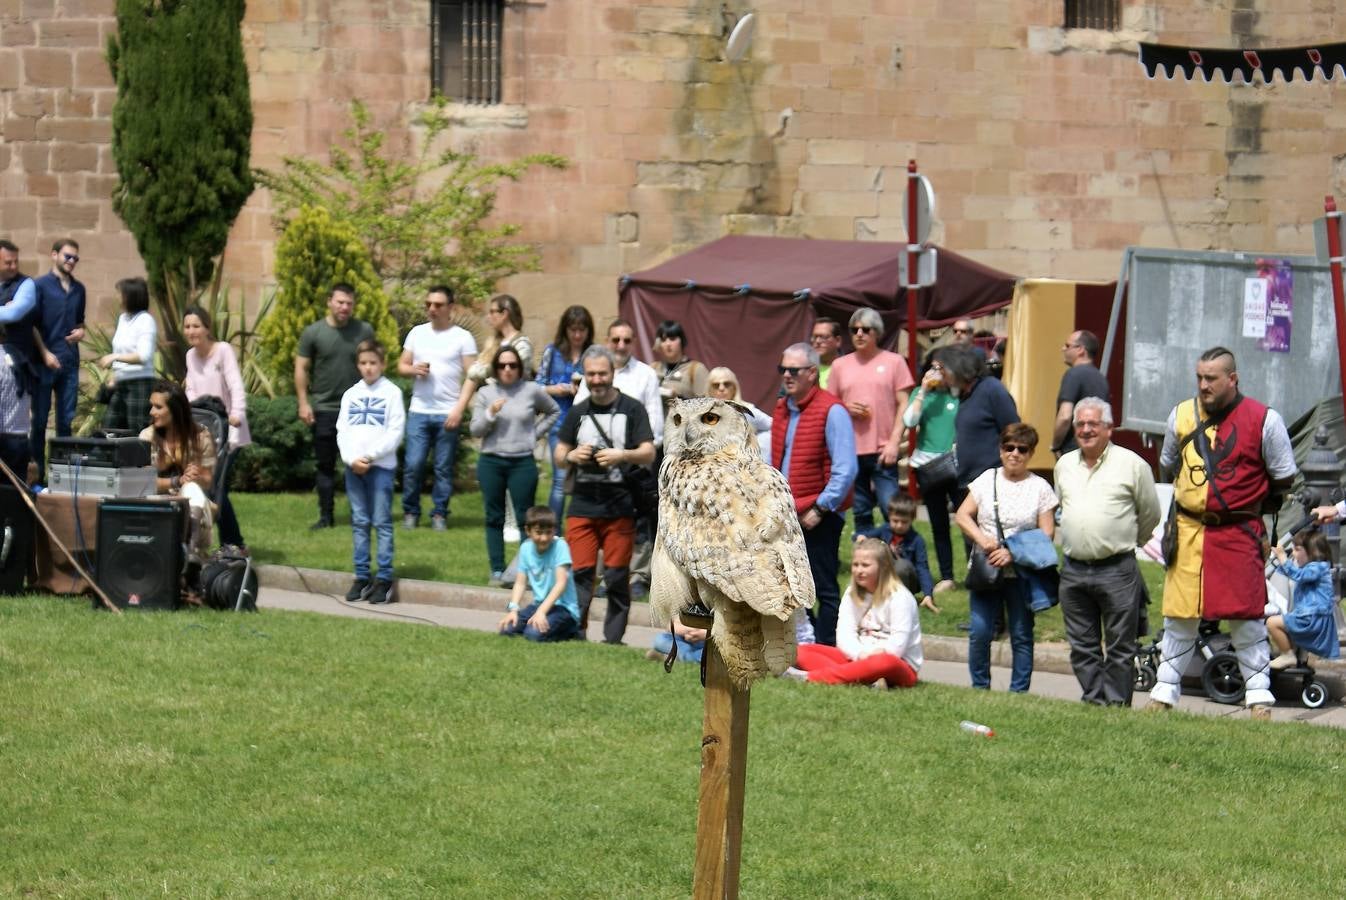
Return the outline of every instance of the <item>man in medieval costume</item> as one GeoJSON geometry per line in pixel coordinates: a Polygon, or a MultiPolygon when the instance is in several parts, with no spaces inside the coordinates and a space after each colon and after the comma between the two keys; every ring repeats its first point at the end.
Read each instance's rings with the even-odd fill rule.
{"type": "Polygon", "coordinates": [[[1160,459],[1161,475],[1173,480],[1175,504],[1164,540],[1168,568],[1163,593],[1164,628],[1158,683],[1152,691],[1147,709],[1170,709],[1179,702],[1181,676],[1190,660],[1201,619],[1229,621],[1233,647],[1245,684],[1245,701],[1254,719],[1269,719],[1274,698],[1270,690],[1268,642],[1263,618],[1266,601],[1263,549],[1263,513],[1276,510],[1296,473],[1293,449],[1283,419],[1278,413],[1239,391],[1235,357],[1229,349],[1219,346],[1203,352],[1197,364],[1197,396],[1178,405],[1169,415],[1160,459]]]}

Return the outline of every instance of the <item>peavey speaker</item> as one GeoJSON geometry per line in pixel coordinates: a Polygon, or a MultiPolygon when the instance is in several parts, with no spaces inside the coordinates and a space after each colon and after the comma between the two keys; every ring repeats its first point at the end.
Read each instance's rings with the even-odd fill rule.
{"type": "Polygon", "coordinates": [[[33,534],[35,525],[32,513],[15,487],[6,485],[0,487],[0,594],[16,594],[23,591],[34,552],[33,534]]]}
{"type": "Polygon", "coordinates": [[[137,609],[176,609],[180,603],[180,578],[184,565],[187,502],[183,500],[108,500],[99,503],[97,541],[97,583],[118,607],[137,609]]]}

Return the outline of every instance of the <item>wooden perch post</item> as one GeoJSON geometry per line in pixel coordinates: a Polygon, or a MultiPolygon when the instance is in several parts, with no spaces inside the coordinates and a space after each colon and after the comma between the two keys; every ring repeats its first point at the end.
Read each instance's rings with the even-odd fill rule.
{"type": "MultiPolygon", "coordinates": [[[[749,691],[733,686],[723,658],[713,640],[708,636],[705,647],[704,713],[693,891],[694,900],[731,900],[738,897],[749,719],[749,691]]],[[[690,627],[710,629],[711,619],[684,615],[681,620],[690,627]]]]}

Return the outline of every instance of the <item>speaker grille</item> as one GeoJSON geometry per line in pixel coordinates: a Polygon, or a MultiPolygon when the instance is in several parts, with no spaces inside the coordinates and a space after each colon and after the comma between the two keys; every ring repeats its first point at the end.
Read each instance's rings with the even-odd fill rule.
{"type": "Polygon", "coordinates": [[[109,501],[100,502],[98,520],[98,584],[115,604],[122,608],[143,609],[175,609],[180,603],[180,577],[183,567],[187,505],[185,500],[109,501]]]}

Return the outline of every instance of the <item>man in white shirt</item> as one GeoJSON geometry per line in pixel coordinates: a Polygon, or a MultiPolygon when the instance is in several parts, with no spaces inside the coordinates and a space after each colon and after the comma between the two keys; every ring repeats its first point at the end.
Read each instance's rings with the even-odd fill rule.
{"type": "Polygon", "coordinates": [[[439,284],[429,289],[425,303],[427,322],[410,329],[398,365],[398,374],[415,379],[407,418],[402,500],[404,529],[415,529],[420,513],[420,489],[425,465],[430,453],[434,452],[431,523],[435,531],[446,530],[459,428],[471,392],[463,390],[464,373],[477,361],[477,349],[474,338],[468,331],[452,323],[455,306],[452,289],[439,284]]]}

